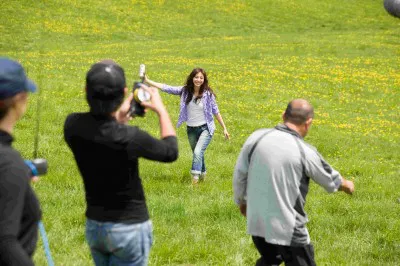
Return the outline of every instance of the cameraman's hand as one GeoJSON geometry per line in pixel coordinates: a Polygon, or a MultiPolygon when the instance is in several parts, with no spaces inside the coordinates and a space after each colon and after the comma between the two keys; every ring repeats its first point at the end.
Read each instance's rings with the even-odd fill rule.
{"type": "Polygon", "coordinates": [[[158,115],[160,126],[160,136],[162,139],[167,137],[170,136],[176,136],[176,133],[174,128],[172,124],[168,113],[166,108],[163,103],[160,95],[159,94],[158,89],[154,87],[148,87],[144,85],[144,86],[141,87],[146,90],[151,96],[151,100],[146,102],[141,102],[141,105],[146,109],[144,110],[150,109],[157,113],[158,115]]]}
{"type": "Polygon", "coordinates": [[[133,93],[130,93],[126,99],[123,102],[118,110],[116,111],[115,116],[116,120],[120,123],[125,124],[129,122],[132,118],[128,113],[130,108],[131,102],[133,98],[133,93]]]}
{"type": "Polygon", "coordinates": [[[151,97],[151,100],[146,102],[142,102],[141,105],[146,108],[150,109],[154,111],[158,114],[159,114],[166,111],[166,109],[162,101],[161,97],[157,88],[144,86],[141,88],[143,88],[150,93],[151,97]]]}

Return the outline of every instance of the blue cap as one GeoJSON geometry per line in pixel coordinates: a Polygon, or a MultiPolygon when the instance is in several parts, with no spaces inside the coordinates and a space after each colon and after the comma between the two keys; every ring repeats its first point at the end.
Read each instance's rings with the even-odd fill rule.
{"type": "Polygon", "coordinates": [[[9,98],[21,92],[25,91],[36,92],[36,85],[32,81],[28,79],[22,66],[17,62],[4,57],[0,57],[0,100],[9,98]]]}

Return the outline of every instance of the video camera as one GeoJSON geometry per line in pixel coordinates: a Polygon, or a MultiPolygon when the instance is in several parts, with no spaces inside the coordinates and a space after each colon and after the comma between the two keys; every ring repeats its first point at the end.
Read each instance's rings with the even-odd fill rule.
{"type": "Polygon", "coordinates": [[[137,116],[143,117],[145,114],[144,107],[140,104],[144,101],[150,101],[151,97],[150,93],[143,88],[148,87],[143,83],[145,74],[145,65],[141,63],[139,70],[139,77],[141,78],[141,82],[134,82],[133,89],[132,88],[133,95],[133,99],[131,102],[131,104],[129,112],[130,116],[134,117],[137,116]]]}

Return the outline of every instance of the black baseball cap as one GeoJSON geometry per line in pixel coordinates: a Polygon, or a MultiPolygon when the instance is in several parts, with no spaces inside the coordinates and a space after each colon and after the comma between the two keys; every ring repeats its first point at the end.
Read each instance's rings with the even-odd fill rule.
{"type": "Polygon", "coordinates": [[[23,68],[21,64],[16,61],[4,57],[0,57],[0,100],[6,99],[11,97],[19,93],[24,91],[35,92],[37,89],[36,85],[29,79],[27,77],[23,68]]]}
{"type": "Polygon", "coordinates": [[[91,67],[86,76],[86,88],[87,98],[91,107],[91,111],[97,113],[110,113],[116,110],[121,103],[124,97],[124,90],[126,86],[126,83],[124,71],[117,63],[112,60],[103,60],[91,66],[91,67]]]}

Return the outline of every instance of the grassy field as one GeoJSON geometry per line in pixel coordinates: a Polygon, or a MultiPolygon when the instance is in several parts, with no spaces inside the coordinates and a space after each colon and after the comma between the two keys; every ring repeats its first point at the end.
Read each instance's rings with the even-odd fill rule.
{"type": "MultiPolygon", "coordinates": [[[[306,207],[310,220],[308,226],[315,248],[317,265],[400,265],[400,152],[400,20],[387,14],[381,0],[279,1],[266,0],[144,1],[11,0],[1,2],[0,54],[19,60],[26,67],[28,74],[40,87],[40,93],[32,96],[28,112],[16,128],[14,145],[27,158],[32,158],[37,114],[36,106],[40,102],[39,155],[49,160],[49,173],[33,186],[40,199],[46,228],[55,265],[93,265],[84,237],[85,206],[83,186],[73,158],[62,137],[62,126],[68,113],[87,110],[83,92],[85,74],[92,64],[104,58],[112,58],[125,67],[129,85],[137,78],[139,63],[145,63],[151,79],[174,85],[181,85],[193,67],[200,66],[207,70],[210,82],[216,93],[219,108],[233,139],[224,141],[220,125],[206,153],[209,179],[194,190],[191,186],[189,173],[191,154],[184,126],[178,129],[180,156],[172,165],[140,160],[140,171],[145,188],[149,210],[153,221],[155,242],[150,255],[150,265],[253,265],[258,256],[246,231],[246,224],[233,203],[232,173],[240,148],[250,133],[259,128],[276,126],[289,99],[300,97],[308,99],[315,107],[316,117],[307,141],[316,147],[327,160],[346,177],[355,181],[356,193],[351,197],[341,193],[330,195],[312,183],[306,207]]],[[[131,122],[158,136],[157,116],[149,113],[146,118],[138,118],[131,122]]],[[[161,94],[175,124],[178,116],[179,99],[171,95],[161,94]]],[[[47,265],[41,241],[34,258],[37,265],[47,265]]]]}

